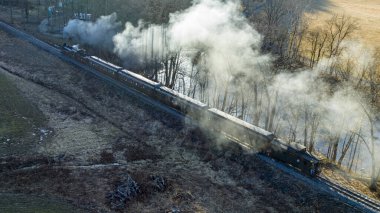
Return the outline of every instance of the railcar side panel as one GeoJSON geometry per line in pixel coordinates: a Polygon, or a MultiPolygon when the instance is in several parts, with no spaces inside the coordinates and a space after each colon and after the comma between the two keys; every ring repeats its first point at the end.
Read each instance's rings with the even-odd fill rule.
{"type": "Polygon", "coordinates": [[[233,140],[241,143],[246,144],[247,148],[252,148],[258,151],[262,149],[267,146],[274,137],[273,134],[260,128],[254,126],[250,124],[239,119],[235,120],[229,119],[229,115],[219,110],[213,108],[208,110],[207,117],[209,127],[216,130],[221,131],[228,137],[233,140]]]}
{"type": "Polygon", "coordinates": [[[183,95],[175,91],[163,86],[162,85],[158,91],[157,96],[156,98],[163,103],[181,112],[182,114],[187,115],[198,120],[203,114],[203,112],[207,109],[207,105],[189,97],[183,95]]]}

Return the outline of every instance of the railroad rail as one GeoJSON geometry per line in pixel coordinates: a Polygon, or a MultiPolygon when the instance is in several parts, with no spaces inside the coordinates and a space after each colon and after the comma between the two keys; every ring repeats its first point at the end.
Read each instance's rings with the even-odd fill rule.
{"type": "Polygon", "coordinates": [[[324,177],[318,176],[314,178],[310,178],[298,172],[293,168],[284,164],[280,163],[273,159],[261,154],[257,154],[259,158],[268,164],[273,166],[282,171],[298,179],[303,181],[308,184],[314,186],[319,189],[331,195],[336,197],[343,202],[347,203],[350,206],[363,212],[370,213],[380,212],[380,203],[364,195],[346,188],[337,184],[332,182],[324,177]]]}
{"type": "MultiPolygon", "coordinates": [[[[315,178],[310,178],[296,171],[292,168],[288,166],[278,162],[273,159],[260,155],[259,156],[263,161],[301,180],[313,185],[323,191],[327,192],[332,195],[338,196],[343,201],[354,207],[362,210],[365,212],[380,212],[380,204],[372,199],[366,196],[348,189],[319,176],[315,178]]],[[[91,68],[72,59],[62,54],[57,48],[5,23],[0,20],[0,28],[13,35],[29,42],[35,46],[52,54],[86,71],[90,72],[96,76],[116,86],[125,90],[135,96],[142,98],[144,102],[156,106],[162,110],[176,116],[183,117],[183,115],[148,97],[139,93],[139,92],[129,88],[112,79],[93,71],[91,68]]]]}
{"type": "Polygon", "coordinates": [[[353,191],[335,183],[323,177],[319,176],[315,178],[317,179],[315,180],[320,181],[325,184],[333,190],[340,194],[349,198],[359,203],[361,203],[370,208],[376,212],[380,212],[380,203],[360,193],[353,191]]]}

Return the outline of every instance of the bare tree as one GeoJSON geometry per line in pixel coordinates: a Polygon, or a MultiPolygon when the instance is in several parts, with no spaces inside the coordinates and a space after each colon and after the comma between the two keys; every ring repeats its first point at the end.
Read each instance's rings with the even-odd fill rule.
{"type": "Polygon", "coordinates": [[[370,99],[371,105],[376,106],[378,106],[379,101],[380,97],[380,49],[377,49],[375,55],[374,54],[375,59],[375,63],[370,67],[369,68],[369,74],[368,78],[370,86],[369,87],[370,95],[370,99]]]}
{"type": "Polygon", "coordinates": [[[261,96],[259,93],[259,83],[255,81],[254,84],[254,104],[254,115],[252,116],[253,118],[253,124],[257,126],[258,126],[260,122],[261,112],[261,105],[263,97],[261,92],[261,96]]]}
{"type": "MultiPolygon", "coordinates": [[[[358,159],[359,158],[360,142],[360,137],[358,136],[355,142],[355,144],[354,148],[351,149],[350,153],[348,166],[349,172],[351,172],[354,164],[355,159],[358,159]]],[[[360,134],[361,134],[360,130],[359,133],[360,134]]]]}
{"type": "Polygon", "coordinates": [[[166,56],[162,62],[163,63],[164,75],[164,85],[168,87],[169,88],[173,88],[175,85],[177,78],[177,74],[179,73],[181,62],[181,50],[176,51],[172,52],[166,56]]]}
{"type": "Polygon", "coordinates": [[[361,134],[357,136],[361,137],[368,150],[369,151],[372,163],[371,175],[371,179],[369,188],[374,191],[378,190],[377,189],[377,181],[379,177],[380,173],[380,169],[378,164],[377,166],[376,157],[376,151],[375,142],[378,138],[375,135],[375,117],[363,104],[362,107],[366,115],[369,122],[370,127],[370,134],[369,143],[361,134]]]}
{"type": "Polygon", "coordinates": [[[333,162],[336,162],[338,151],[338,147],[341,137],[341,132],[334,135],[332,135],[329,137],[329,141],[330,141],[327,154],[327,158],[333,162]]]}
{"type": "Polygon", "coordinates": [[[308,148],[307,149],[309,152],[313,152],[314,150],[316,140],[317,132],[319,127],[320,121],[320,116],[316,111],[311,109],[311,107],[305,104],[304,111],[304,146],[308,148]]]}
{"type": "Polygon", "coordinates": [[[29,3],[30,5],[29,0],[25,0],[23,1],[25,16],[26,22],[30,21],[29,20],[29,3]]]}
{"type": "Polygon", "coordinates": [[[279,95],[278,91],[275,91],[275,95],[271,97],[273,97],[272,104],[269,97],[268,98],[269,104],[270,102],[269,106],[272,106],[268,108],[268,116],[266,128],[269,131],[273,131],[274,125],[274,119],[276,115],[276,112],[278,100],[278,95],[279,95]]]}
{"type": "Polygon", "coordinates": [[[328,31],[328,40],[327,47],[328,55],[329,57],[336,56],[340,54],[342,50],[341,45],[343,41],[344,40],[353,34],[358,28],[358,26],[357,21],[350,17],[343,14],[344,15],[339,15],[335,14],[333,17],[326,22],[328,31]]]}
{"type": "MultiPolygon", "coordinates": [[[[13,14],[14,10],[13,7],[15,2],[14,1],[10,1],[10,4],[8,1],[10,8],[10,22],[13,23],[14,19],[13,14]]],[[[18,3],[18,0],[17,1],[16,3],[18,3]]]]}
{"type": "Polygon", "coordinates": [[[308,146],[308,150],[309,152],[313,152],[314,150],[316,139],[317,134],[320,122],[320,115],[316,114],[318,113],[313,113],[312,115],[309,123],[310,127],[310,136],[308,146]]]}
{"type": "Polygon", "coordinates": [[[320,59],[324,56],[325,50],[326,41],[328,37],[328,33],[327,31],[322,29],[323,28],[318,28],[314,30],[310,30],[308,33],[307,39],[310,47],[309,54],[310,54],[309,65],[310,67],[314,67],[315,64],[319,62],[320,59]]]}
{"type": "Polygon", "coordinates": [[[346,135],[343,141],[343,143],[341,147],[340,156],[337,163],[338,163],[338,166],[341,166],[344,159],[348,151],[351,147],[351,145],[355,140],[356,135],[353,133],[346,133],[346,135]]]}

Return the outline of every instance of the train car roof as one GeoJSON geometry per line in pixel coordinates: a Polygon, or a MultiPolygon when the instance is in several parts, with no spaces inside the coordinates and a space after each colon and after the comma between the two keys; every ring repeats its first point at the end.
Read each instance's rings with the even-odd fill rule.
{"type": "Polygon", "coordinates": [[[100,63],[112,68],[117,70],[123,68],[121,67],[106,61],[98,57],[94,56],[90,56],[89,58],[94,60],[100,63]]]}
{"type": "Polygon", "coordinates": [[[77,52],[81,52],[79,51],[85,52],[85,50],[80,48],[78,47],[80,46],[75,45],[71,46],[67,45],[64,45],[61,47],[67,50],[77,52]]]}
{"type": "Polygon", "coordinates": [[[65,49],[69,51],[73,51],[77,52],[78,51],[69,46],[63,46],[63,49],[65,49]]]}
{"type": "Polygon", "coordinates": [[[298,151],[305,152],[306,152],[306,147],[303,145],[299,143],[294,142],[290,142],[289,145],[289,146],[298,151]]]}
{"type": "Polygon", "coordinates": [[[164,86],[159,87],[164,91],[169,93],[173,95],[174,96],[180,97],[181,98],[191,103],[198,105],[202,107],[207,107],[207,104],[204,103],[195,99],[189,97],[185,95],[171,89],[164,86]]]}
{"type": "Polygon", "coordinates": [[[275,138],[274,134],[261,128],[244,121],[229,114],[215,108],[211,108],[208,110],[222,117],[224,117],[236,123],[252,130],[262,135],[271,139],[275,138]]]}
{"type": "Polygon", "coordinates": [[[277,138],[276,139],[271,141],[271,143],[275,144],[277,148],[278,147],[282,149],[280,150],[286,151],[288,148],[288,144],[287,144],[281,140],[277,138]]]}
{"type": "Polygon", "coordinates": [[[301,152],[306,152],[306,147],[303,145],[299,143],[293,142],[288,143],[285,141],[279,138],[275,138],[277,139],[272,142],[275,142],[279,144],[282,144],[293,149],[293,150],[301,152]]]}
{"type": "Polygon", "coordinates": [[[126,74],[139,80],[154,86],[157,86],[161,84],[159,83],[158,83],[147,78],[143,76],[128,70],[124,69],[122,70],[121,71],[121,72],[126,74]]]}
{"type": "Polygon", "coordinates": [[[295,151],[296,151],[302,155],[302,157],[310,161],[312,161],[319,162],[320,160],[316,157],[308,152],[307,153],[306,147],[301,144],[294,142],[290,142],[289,144],[282,140],[278,138],[272,141],[278,143],[279,146],[285,146],[294,150],[295,151]]]}

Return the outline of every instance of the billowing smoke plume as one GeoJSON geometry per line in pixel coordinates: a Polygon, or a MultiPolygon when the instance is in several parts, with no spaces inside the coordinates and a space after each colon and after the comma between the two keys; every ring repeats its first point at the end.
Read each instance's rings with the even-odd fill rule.
{"type": "Polygon", "coordinates": [[[362,76],[368,72],[368,67],[373,66],[374,60],[373,52],[368,48],[357,42],[350,41],[343,44],[343,51],[339,57],[326,58],[321,60],[316,67],[310,70],[306,70],[293,73],[283,73],[275,76],[269,90],[278,92],[279,102],[277,109],[281,128],[277,129],[278,133],[289,138],[292,131],[296,136],[303,143],[305,131],[311,131],[312,126],[309,123],[317,122],[319,131],[315,133],[316,140],[330,143],[339,138],[349,137],[349,135],[361,135],[361,139],[365,139],[367,143],[370,141],[370,124],[367,115],[365,111],[369,109],[364,98],[364,94],[354,88],[360,80],[362,76]],[[346,83],[336,84],[326,83],[326,79],[322,77],[335,72],[350,72],[350,78],[346,79],[346,83]],[[344,69],[348,65],[351,69],[344,69]]]}
{"type": "Polygon", "coordinates": [[[260,34],[251,26],[239,10],[240,6],[237,1],[230,1],[224,2],[217,0],[200,0],[195,2],[193,6],[184,11],[171,14],[168,26],[161,26],[153,25],[148,28],[144,28],[142,22],[136,27],[129,23],[126,23],[125,30],[114,37],[115,51],[122,58],[127,61],[131,60],[131,56],[138,57],[141,61],[145,58],[161,58],[172,51],[176,51],[180,49],[195,50],[202,50],[206,52],[207,60],[207,68],[219,77],[226,77],[219,74],[226,73],[235,74],[241,72],[248,74],[262,67],[270,62],[270,58],[259,53],[261,38],[260,34]]]}
{"type": "Polygon", "coordinates": [[[122,32],[117,33],[120,28],[120,22],[116,22],[117,18],[116,14],[101,17],[94,23],[77,20],[71,20],[64,29],[64,34],[86,44],[92,45],[110,50],[111,49],[123,59],[127,65],[134,63],[140,64],[149,60],[156,60],[161,59],[171,52],[181,49],[194,50],[201,50],[205,52],[207,64],[206,65],[209,71],[219,78],[226,78],[227,76],[220,74],[227,73],[232,74],[243,73],[251,75],[258,74],[257,69],[263,69],[264,65],[270,64],[270,57],[266,55],[261,55],[259,51],[261,44],[261,36],[248,22],[239,9],[240,5],[238,1],[230,1],[224,2],[217,0],[198,0],[194,2],[193,6],[184,11],[171,14],[169,24],[164,26],[152,25],[147,26],[141,20],[136,27],[127,21],[125,28],[122,32]]]}
{"type": "Polygon", "coordinates": [[[205,52],[204,57],[205,65],[209,72],[211,72],[211,77],[218,79],[214,82],[222,83],[217,89],[223,88],[231,76],[233,77],[239,74],[258,77],[266,65],[271,64],[271,58],[260,53],[261,39],[261,35],[253,28],[242,14],[240,10],[241,6],[238,1],[199,0],[193,6],[182,12],[170,15],[170,23],[169,33],[171,40],[173,46],[178,46],[182,48],[203,50],[205,52]]]}
{"type": "Polygon", "coordinates": [[[145,22],[140,21],[137,27],[134,27],[131,23],[127,22],[123,31],[114,36],[113,40],[114,44],[114,52],[124,61],[124,65],[128,67],[141,67],[145,63],[149,63],[152,61],[159,61],[163,59],[170,50],[168,38],[166,34],[166,29],[164,26],[154,25],[149,25],[149,27],[145,27],[145,22]]]}
{"type": "Polygon", "coordinates": [[[75,19],[76,20],[70,20],[66,26],[63,31],[65,37],[69,37],[74,39],[84,44],[92,45],[92,46],[103,49],[112,50],[113,48],[113,43],[112,38],[119,30],[122,25],[121,22],[118,22],[116,13],[106,16],[101,16],[97,21],[93,23],[75,19]]]}
{"type": "MultiPolygon", "coordinates": [[[[234,110],[237,117],[244,112],[249,115],[243,118],[291,140],[303,138],[302,134],[308,131],[307,140],[315,133],[315,140],[322,141],[330,141],[324,135],[331,135],[339,137],[348,132],[359,132],[364,138],[368,136],[368,121],[364,112],[365,104],[362,104],[362,96],[352,87],[365,69],[373,63],[373,58],[370,51],[363,51],[361,46],[350,42],[345,43],[342,54],[337,58],[328,58],[320,60],[319,64],[311,70],[307,70],[292,72],[285,71],[275,76],[268,72],[272,64],[271,56],[260,54],[261,36],[246,19],[241,13],[239,1],[229,0],[223,1],[217,0],[196,0],[190,8],[170,15],[169,23],[164,25],[149,25],[141,21],[135,26],[126,22],[124,30],[119,31],[120,23],[116,21],[116,14],[102,17],[94,23],[86,23],[78,20],[70,21],[65,30],[66,34],[88,44],[113,50],[129,66],[136,66],[153,61],[159,62],[173,52],[186,50],[186,57],[193,59],[200,55],[198,70],[207,70],[207,75],[199,76],[199,81],[208,81],[208,90],[213,90],[204,96],[211,97],[215,93],[219,93],[214,104],[210,101],[210,105],[217,106],[219,101],[225,91],[231,92],[234,88],[230,84],[236,76],[243,76],[248,83],[244,88],[240,88],[241,93],[239,99],[246,101],[247,106],[232,110],[222,109],[230,112],[234,110]],[[340,86],[332,89],[333,84],[326,83],[321,74],[325,73],[342,72],[344,64],[349,65],[352,79],[346,79],[351,85],[334,84],[340,86]],[[318,132],[311,133],[314,126],[318,126],[318,132]]],[[[238,101],[236,96],[231,96],[226,102],[238,101]]],[[[235,85],[245,84],[239,82],[235,85]]]]}

